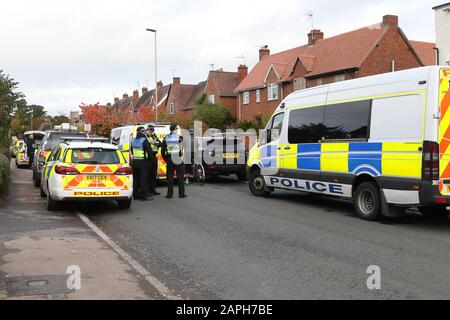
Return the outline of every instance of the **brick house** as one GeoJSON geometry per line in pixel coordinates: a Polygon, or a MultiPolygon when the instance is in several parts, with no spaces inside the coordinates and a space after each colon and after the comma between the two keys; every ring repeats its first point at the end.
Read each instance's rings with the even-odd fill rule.
{"type": "Polygon", "coordinates": [[[435,43],[409,41],[398,25],[398,16],[386,15],[381,23],[328,38],[324,38],[324,33],[319,30],[312,30],[308,35],[308,44],[271,55],[267,45],[259,50],[259,61],[243,81],[236,87],[235,91],[238,95],[237,120],[252,120],[265,114],[271,114],[285,97],[294,91],[329,83],[428,65],[436,64],[435,43]]]}

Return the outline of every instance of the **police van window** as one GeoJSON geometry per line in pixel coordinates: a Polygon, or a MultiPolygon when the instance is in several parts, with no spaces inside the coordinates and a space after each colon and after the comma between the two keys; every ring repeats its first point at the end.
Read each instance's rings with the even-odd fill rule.
{"type": "Polygon", "coordinates": [[[271,140],[274,141],[278,139],[281,134],[282,129],[283,125],[284,117],[284,113],[279,113],[273,117],[271,124],[270,129],[272,129],[272,136],[271,140]]]}
{"type": "Polygon", "coordinates": [[[115,145],[119,145],[120,143],[120,139],[122,130],[115,130],[112,132],[112,136],[111,143],[115,145]]]}
{"type": "Polygon", "coordinates": [[[324,131],[323,122],[324,111],[324,107],[314,107],[310,108],[292,110],[290,113],[289,125],[288,130],[288,140],[290,144],[307,143],[316,143],[322,139],[324,131]]]}
{"type": "Polygon", "coordinates": [[[368,139],[370,115],[372,100],[366,100],[364,101],[359,101],[325,106],[324,125],[324,129],[325,131],[324,136],[326,140],[368,139]]]}

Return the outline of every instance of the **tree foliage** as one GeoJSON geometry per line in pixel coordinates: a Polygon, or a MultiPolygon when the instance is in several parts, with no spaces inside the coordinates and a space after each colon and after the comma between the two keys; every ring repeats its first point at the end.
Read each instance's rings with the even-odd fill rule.
{"type": "Polygon", "coordinates": [[[17,91],[18,87],[18,83],[13,80],[9,75],[4,74],[3,70],[0,70],[0,143],[5,143],[8,139],[8,132],[11,123],[13,112],[16,108],[20,100],[24,98],[24,96],[21,92],[17,91]]]}
{"type": "Polygon", "coordinates": [[[206,95],[202,95],[197,101],[197,105],[194,112],[194,119],[201,121],[209,128],[215,128],[223,130],[227,128],[231,124],[233,120],[228,110],[220,105],[211,103],[206,99],[206,95]]]}

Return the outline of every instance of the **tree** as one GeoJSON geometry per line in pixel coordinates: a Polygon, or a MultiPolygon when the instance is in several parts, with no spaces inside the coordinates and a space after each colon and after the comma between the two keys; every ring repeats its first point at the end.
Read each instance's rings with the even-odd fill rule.
{"type": "Polygon", "coordinates": [[[0,143],[5,143],[8,139],[8,131],[10,127],[13,112],[18,104],[20,100],[24,98],[24,95],[20,92],[17,91],[18,87],[18,82],[16,82],[11,78],[7,75],[4,74],[3,70],[0,70],[0,143]]]}
{"type": "Polygon", "coordinates": [[[197,105],[194,112],[194,119],[202,121],[207,127],[211,128],[215,128],[223,130],[232,123],[233,120],[228,110],[220,105],[211,103],[206,99],[206,95],[202,95],[197,101],[197,105]]]}
{"type": "Polygon", "coordinates": [[[64,123],[70,123],[70,119],[64,114],[63,113],[59,113],[59,115],[55,116],[54,115],[51,119],[51,122],[52,126],[58,126],[64,123]]]}

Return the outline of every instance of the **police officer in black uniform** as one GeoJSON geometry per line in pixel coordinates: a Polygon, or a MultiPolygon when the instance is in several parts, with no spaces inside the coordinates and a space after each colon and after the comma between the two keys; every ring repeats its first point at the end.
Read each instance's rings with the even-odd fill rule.
{"type": "Polygon", "coordinates": [[[143,201],[154,200],[150,195],[148,182],[149,178],[150,158],[153,153],[151,146],[145,134],[145,127],[137,127],[137,134],[135,139],[133,139],[131,146],[131,151],[133,159],[132,161],[133,177],[133,196],[135,200],[140,199],[143,201]]]}
{"type": "Polygon", "coordinates": [[[162,145],[162,142],[158,138],[155,133],[155,129],[154,125],[148,125],[147,130],[147,138],[151,146],[152,150],[152,155],[150,158],[149,186],[150,192],[154,195],[160,195],[160,193],[156,191],[157,179],[158,165],[158,161],[157,156],[162,145]]]}
{"type": "Polygon", "coordinates": [[[166,198],[171,199],[173,198],[174,173],[176,172],[178,182],[179,194],[179,198],[186,198],[184,182],[185,167],[183,161],[183,146],[182,148],[183,137],[176,133],[178,125],[172,124],[170,128],[171,133],[164,138],[162,145],[162,155],[164,159],[167,163],[167,176],[168,190],[166,198]]]}

